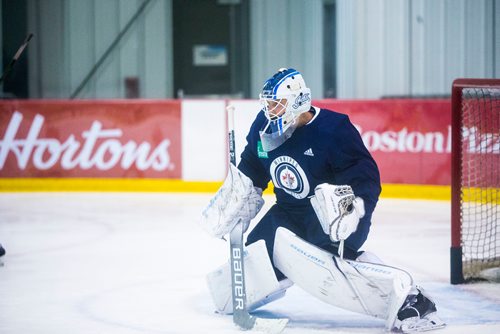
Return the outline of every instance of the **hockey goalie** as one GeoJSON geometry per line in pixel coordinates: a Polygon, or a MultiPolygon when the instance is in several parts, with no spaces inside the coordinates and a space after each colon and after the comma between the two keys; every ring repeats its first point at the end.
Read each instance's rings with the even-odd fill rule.
{"type": "MultiPolygon", "coordinates": [[[[251,221],[263,206],[262,192],[272,180],[277,201],[264,215],[247,236],[245,262],[246,305],[250,311],[284,296],[287,288],[294,284],[327,303],[353,311],[384,319],[388,330],[407,332],[422,331],[444,327],[444,323],[437,315],[435,303],[423,289],[415,285],[410,275],[405,271],[385,265],[373,254],[359,250],[369,235],[372,214],[376,206],[381,189],[378,167],[363,143],[360,135],[346,115],[311,105],[311,93],[300,73],[293,69],[282,68],[266,81],[259,96],[262,106],[247,135],[247,143],[237,167],[231,165],[227,178],[203,212],[201,222],[203,228],[216,238],[223,238],[239,223],[246,232],[251,221]]],[[[208,284],[218,312],[226,314],[232,313],[230,269],[226,264],[208,275],[208,284]]]]}

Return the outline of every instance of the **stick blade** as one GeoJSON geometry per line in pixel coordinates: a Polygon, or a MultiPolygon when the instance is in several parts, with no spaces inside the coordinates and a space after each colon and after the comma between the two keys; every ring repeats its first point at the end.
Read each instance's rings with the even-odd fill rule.
{"type": "Polygon", "coordinates": [[[288,323],[289,319],[285,318],[272,319],[260,318],[256,318],[254,327],[253,328],[254,330],[263,332],[271,334],[276,334],[280,333],[284,330],[288,323]]]}
{"type": "Polygon", "coordinates": [[[279,318],[273,319],[265,318],[261,318],[251,315],[246,312],[239,312],[233,314],[233,322],[242,330],[253,330],[262,332],[270,334],[278,334],[282,332],[287,325],[289,319],[285,318],[279,318]]]}

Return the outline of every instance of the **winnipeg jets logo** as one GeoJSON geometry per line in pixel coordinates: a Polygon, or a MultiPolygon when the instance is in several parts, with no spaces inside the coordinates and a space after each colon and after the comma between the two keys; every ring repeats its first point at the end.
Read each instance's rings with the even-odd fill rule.
{"type": "Polygon", "coordinates": [[[303,169],[293,158],[286,156],[281,156],[272,161],[270,168],[270,172],[274,186],[281,189],[292,196],[298,199],[303,199],[308,195],[310,188],[307,178],[303,169]]]}
{"type": "Polygon", "coordinates": [[[280,176],[281,179],[283,184],[286,188],[293,189],[295,188],[297,183],[296,181],[297,179],[293,173],[287,168],[284,170],[283,170],[280,176]]]}

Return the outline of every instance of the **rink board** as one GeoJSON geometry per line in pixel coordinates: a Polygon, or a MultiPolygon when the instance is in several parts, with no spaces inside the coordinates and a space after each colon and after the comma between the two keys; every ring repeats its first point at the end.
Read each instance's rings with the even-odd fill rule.
{"type": "MultiPolygon", "coordinates": [[[[246,133],[260,106],[257,100],[98,100],[91,101],[41,100],[17,101],[0,101],[0,191],[155,191],[178,192],[211,192],[217,189],[227,172],[227,148],[225,106],[230,103],[236,106],[235,123],[236,150],[238,158],[246,143],[246,133]]],[[[347,114],[360,133],[365,144],[379,165],[383,189],[382,197],[394,197],[449,199],[450,169],[449,100],[397,100],[316,100],[315,105],[347,114]]]]}

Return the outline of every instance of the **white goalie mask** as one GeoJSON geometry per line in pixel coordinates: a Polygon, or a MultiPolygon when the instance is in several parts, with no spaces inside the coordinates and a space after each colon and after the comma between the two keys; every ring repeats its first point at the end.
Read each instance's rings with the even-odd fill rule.
{"type": "Polygon", "coordinates": [[[275,74],[265,82],[259,98],[268,121],[260,133],[263,151],[272,151],[278,147],[291,137],[296,127],[296,121],[299,115],[310,110],[311,106],[311,94],[310,89],[306,87],[305,81],[300,73],[294,69],[282,68],[275,74]]]}

